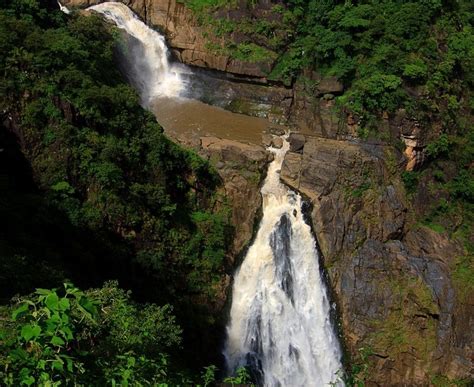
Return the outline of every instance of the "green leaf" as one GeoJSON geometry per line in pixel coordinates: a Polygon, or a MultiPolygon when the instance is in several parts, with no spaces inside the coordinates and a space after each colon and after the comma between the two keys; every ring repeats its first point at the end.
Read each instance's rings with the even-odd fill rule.
{"type": "Polygon", "coordinates": [[[21,348],[15,348],[9,353],[9,357],[13,360],[18,361],[25,361],[28,357],[28,353],[24,350],[21,348]]]}
{"type": "MultiPolygon", "coordinates": [[[[40,377],[43,382],[46,382],[50,380],[50,377],[48,373],[46,372],[41,372],[40,377]]],[[[44,383],[45,387],[51,385],[44,383]]]]}
{"type": "Polygon", "coordinates": [[[38,361],[36,368],[41,370],[45,370],[46,362],[44,359],[42,359],[38,361]]]}
{"type": "Polygon", "coordinates": [[[63,364],[65,363],[60,359],[56,359],[58,360],[53,360],[52,363],[53,368],[59,371],[63,371],[64,369],[63,364]]]}
{"type": "Polygon", "coordinates": [[[134,367],[136,363],[136,361],[135,357],[131,356],[127,359],[127,363],[128,367],[134,367]]]}
{"type": "Polygon", "coordinates": [[[25,368],[22,368],[19,374],[20,377],[22,382],[20,383],[25,384],[28,386],[31,385],[35,382],[35,378],[31,375],[30,376],[30,371],[28,368],[24,367],[25,368]]]}
{"type": "Polygon", "coordinates": [[[68,340],[72,340],[73,338],[73,334],[70,328],[66,326],[67,327],[64,327],[60,330],[58,331],[68,340]]]}
{"type": "Polygon", "coordinates": [[[52,310],[57,310],[59,305],[59,299],[56,293],[50,293],[46,298],[45,303],[48,308],[52,310]]]}
{"type": "Polygon", "coordinates": [[[16,320],[18,316],[22,314],[28,310],[28,304],[24,303],[20,306],[20,307],[14,310],[12,314],[12,319],[15,320],[16,320]]]}
{"type": "Polygon", "coordinates": [[[48,289],[38,288],[37,288],[35,292],[36,294],[41,295],[47,296],[52,293],[52,291],[48,289]]]}
{"type": "Polygon", "coordinates": [[[35,383],[35,378],[33,376],[29,376],[27,377],[22,380],[22,384],[26,384],[28,386],[33,385],[31,384],[35,383]]]}
{"type": "Polygon", "coordinates": [[[86,297],[81,297],[80,302],[79,300],[80,305],[92,315],[96,312],[96,309],[94,305],[91,301],[91,300],[86,297]]]}
{"type": "Polygon", "coordinates": [[[73,362],[70,358],[66,358],[67,368],[67,369],[69,372],[73,372],[73,362]]]}
{"type": "Polygon", "coordinates": [[[41,328],[37,325],[32,325],[28,324],[23,326],[21,331],[21,335],[25,341],[29,341],[30,339],[35,338],[39,336],[41,332],[41,328]]]}
{"type": "Polygon", "coordinates": [[[61,346],[65,344],[65,341],[59,337],[57,336],[53,336],[51,340],[51,342],[52,344],[57,346],[61,346]]]}
{"type": "Polygon", "coordinates": [[[60,310],[64,310],[62,311],[69,310],[70,308],[70,303],[68,299],[66,298],[61,298],[58,305],[60,310]]]}

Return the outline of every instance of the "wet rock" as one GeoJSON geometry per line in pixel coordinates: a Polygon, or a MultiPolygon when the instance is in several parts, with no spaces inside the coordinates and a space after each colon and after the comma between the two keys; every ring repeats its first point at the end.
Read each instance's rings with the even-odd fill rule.
{"type": "Polygon", "coordinates": [[[283,127],[273,126],[268,129],[268,131],[272,134],[277,136],[281,136],[285,134],[285,129],[283,127]]]}
{"type": "Polygon", "coordinates": [[[289,186],[294,188],[299,189],[299,182],[301,167],[302,156],[298,154],[294,153],[287,153],[284,160],[281,171],[281,176],[283,181],[289,186]]]}
{"type": "Polygon", "coordinates": [[[283,139],[280,137],[274,137],[272,140],[271,144],[273,147],[278,149],[282,148],[283,144],[283,139]]]}
{"type": "Polygon", "coordinates": [[[272,135],[267,133],[263,133],[262,136],[262,143],[265,147],[269,147],[271,145],[273,137],[272,135]]]}
{"type": "Polygon", "coordinates": [[[289,137],[290,148],[290,152],[302,153],[304,145],[305,145],[306,139],[304,135],[296,133],[291,133],[289,137]]]}

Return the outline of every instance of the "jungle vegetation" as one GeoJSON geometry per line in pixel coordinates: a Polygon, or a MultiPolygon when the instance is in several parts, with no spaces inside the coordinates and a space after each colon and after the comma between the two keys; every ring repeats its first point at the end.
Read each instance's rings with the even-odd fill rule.
{"type": "MultiPolygon", "coordinates": [[[[0,283],[0,385],[86,385],[189,384],[190,377],[199,379],[202,366],[218,363],[221,322],[213,311],[213,302],[224,271],[225,256],[232,236],[228,208],[218,193],[219,177],[209,164],[194,153],[178,146],[167,138],[153,116],[140,106],[138,95],[125,82],[114,61],[114,48],[118,35],[97,16],[65,15],[58,10],[56,2],[46,3],[35,0],[0,1],[0,283]]],[[[205,378],[208,382],[217,369],[210,367],[205,378]]]]}

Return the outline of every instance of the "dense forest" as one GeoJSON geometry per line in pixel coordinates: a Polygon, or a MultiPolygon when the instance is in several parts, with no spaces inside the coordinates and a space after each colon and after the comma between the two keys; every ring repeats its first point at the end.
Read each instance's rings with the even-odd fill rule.
{"type": "MultiPolygon", "coordinates": [[[[153,116],[140,107],[138,95],[125,82],[114,61],[114,47],[120,35],[97,16],[63,15],[54,3],[35,0],[0,0],[0,380],[2,385],[212,385],[222,362],[218,353],[224,331],[222,317],[213,310],[213,300],[228,265],[227,254],[233,235],[228,206],[219,189],[221,182],[214,168],[192,151],[186,150],[168,140],[153,116]]],[[[467,254],[457,263],[456,279],[469,295],[474,291],[473,227],[474,217],[474,133],[472,125],[474,70],[474,4],[469,1],[434,0],[412,1],[382,1],[288,0],[275,6],[276,21],[243,20],[239,22],[213,16],[222,7],[232,7],[232,2],[220,0],[186,0],[186,4],[213,33],[224,38],[240,30],[248,37],[245,41],[212,47],[236,58],[256,62],[269,56],[277,61],[268,78],[285,85],[312,81],[303,76],[309,68],[339,78],[345,85],[345,92],[337,98],[338,107],[358,117],[361,138],[396,142],[379,128],[381,118],[403,109],[412,120],[427,129],[427,161],[420,170],[402,172],[408,193],[414,197],[420,186],[428,186],[434,201],[419,221],[463,239],[467,254]]],[[[247,382],[247,375],[242,369],[229,383],[247,382]]]]}
{"type": "Polygon", "coordinates": [[[196,352],[186,353],[191,348],[205,354],[207,348],[216,347],[219,338],[208,333],[221,322],[213,320],[212,297],[218,289],[229,239],[232,235],[226,205],[218,192],[219,178],[209,165],[195,154],[179,147],[166,138],[152,115],[141,108],[136,92],[126,85],[114,62],[113,47],[118,37],[98,16],[65,16],[54,3],[50,8],[37,1],[4,1],[0,12],[1,78],[0,187],[1,191],[0,272],[1,325],[0,378],[7,385],[58,384],[159,383],[185,379],[188,359],[195,369],[211,362],[217,350],[194,360],[196,352]]]}

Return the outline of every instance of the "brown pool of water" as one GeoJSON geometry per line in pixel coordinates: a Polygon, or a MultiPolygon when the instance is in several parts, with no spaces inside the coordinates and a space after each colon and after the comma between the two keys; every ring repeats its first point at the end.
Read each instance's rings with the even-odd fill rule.
{"type": "Polygon", "coordinates": [[[215,136],[221,138],[256,144],[262,144],[262,133],[269,127],[270,123],[266,119],[248,116],[231,112],[215,106],[208,105],[199,101],[190,99],[156,98],[151,105],[151,110],[156,116],[158,121],[168,135],[175,138],[186,139],[187,137],[190,142],[194,139],[205,136],[215,136]]]}

